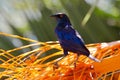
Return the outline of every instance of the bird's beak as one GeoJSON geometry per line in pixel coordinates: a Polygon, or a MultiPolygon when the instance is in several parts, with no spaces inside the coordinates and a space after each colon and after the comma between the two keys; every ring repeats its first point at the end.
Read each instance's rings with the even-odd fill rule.
{"type": "Polygon", "coordinates": [[[56,17],[56,15],[52,14],[54,15],[49,16],[52,17],[56,17]]]}

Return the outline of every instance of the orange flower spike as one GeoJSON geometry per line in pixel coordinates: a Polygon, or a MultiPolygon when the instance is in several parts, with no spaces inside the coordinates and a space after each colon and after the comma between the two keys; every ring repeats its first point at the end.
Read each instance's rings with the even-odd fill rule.
{"type": "Polygon", "coordinates": [[[55,61],[56,60],[50,61],[48,62],[43,64],[43,62],[52,57],[53,57],[60,54],[57,54],[62,52],[58,52],[54,53],[54,55],[41,58],[38,57],[42,56],[40,55],[45,53],[45,52],[54,48],[60,50],[62,50],[61,49],[60,45],[52,42],[48,44],[47,42],[40,42],[33,40],[17,36],[13,35],[5,34],[0,34],[1,35],[14,38],[15,38],[32,42],[36,42],[37,43],[23,46],[10,50],[5,51],[5,52],[2,50],[0,51],[1,55],[0,61],[2,62],[0,65],[1,68],[0,69],[5,69],[5,70],[0,72],[0,79],[2,79],[2,77],[7,76],[7,80],[17,79],[20,80],[26,79],[27,80],[31,79],[32,80],[99,80],[99,79],[103,80],[104,75],[105,75],[105,79],[107,79],[111,78],[111,80],[118,80],[120,79],[120,75],[118,71],[120,70],[120,63],[119,65],[120,59],[120,41],[116,41],[108,43],[103,43],[91,44],[87,45],[87,46],[91,53],[93,53],[94,56],[100,59],[104,59],[99,63],[97,63],[95,62],[90,60],[84,56],[80,56],[76,66],[75,69],[73,63],[76,58],[76,55],[70,52],[68,56],[67,56],[59,62],[58,61],[59,67],[59,68],[55,70],[53,70],[53,64],[55,61]],[[39,45],[41,44],[43,45],[39,48],[17,56],[12,55],[14,51],[21,50],[28,47],[38,45],[39,45]],[[3,57],[10,58],[10,59],[5,61],[3,57]],[[36,52],[40,52],[40,54],[35,55],[36,52]],[[110,74],[108,74],[109,72],[110,74]],[[112,77],[111,75],[112,73],[112,77]],[[109,77],[107,76],[109,75],[109,77]],[[51,44],[52,43],[54,44],[51,44]]]}
{"type": "Polygon", "coordinates": [[[36,56],[35,55],[31,55],[33,56],[30,56],[30,59],[32,63],[36,60],[36,56]]]}
{"type": "Polygon", "coordinates": [[[31,60],[27,60],[24,62],[28,65],[32,64],[31,63],[31,60]]]}
{"type": "Polygon", "coordinates": [[[70,68],[67,70],[66,70],[65,74],[64,72],[64,77],[73,75],[73,70],[74,69],[70,68]]]}
{"type": "Polygon", "coordinates": [[[37,58],[33,55],[31,56],[30,57],[30,58],[26,60],[25,59],[25,63],[29,65],[33,63],[36,59],[37,58]]]}

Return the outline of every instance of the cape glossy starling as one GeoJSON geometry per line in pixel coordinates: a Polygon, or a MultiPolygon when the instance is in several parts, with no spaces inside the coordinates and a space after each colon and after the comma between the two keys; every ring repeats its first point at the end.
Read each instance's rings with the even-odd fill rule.
{"type": "Polygon", "coordinates": [[[67,15],[63,13],[57,13],[53,15],[51,15],[51,17],[55,17],[57,21],[57,25],[55,29],[55,32],[58,38],[60,44],[63,49],[65,57],[67,55],[68,55],[69,50],[71,52],[72,52],[76,53],[78,56],[76,60],[78,59],[79,55],[84,55],[97,62],[100,62],[100,60],[99,60],[90,54],[89,50],[86,48],[83,40],[79,33],[73,28],[69,19],[67,15]]]}

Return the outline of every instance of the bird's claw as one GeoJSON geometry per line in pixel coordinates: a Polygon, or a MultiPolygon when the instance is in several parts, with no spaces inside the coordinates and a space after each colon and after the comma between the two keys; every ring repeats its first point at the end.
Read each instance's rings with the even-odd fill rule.
{"type": "Polygon", "coordinates": [[[76,62],[74,62],[74,68],[76,68],[76,62]]]}
{"type": "Polygon", "coordinates": [[[59,68],[59,66],[57,62],[55,62],[53,66],[53,68],[54,70],[59,68]]]}

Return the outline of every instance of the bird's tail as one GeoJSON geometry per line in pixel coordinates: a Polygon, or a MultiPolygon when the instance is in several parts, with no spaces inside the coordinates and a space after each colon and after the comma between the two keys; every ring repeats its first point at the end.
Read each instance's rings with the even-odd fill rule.
{"type": "Polygon", "coordinates": [[[90,54],[88,57],[96,62],[102,62],[90,54]]]}

